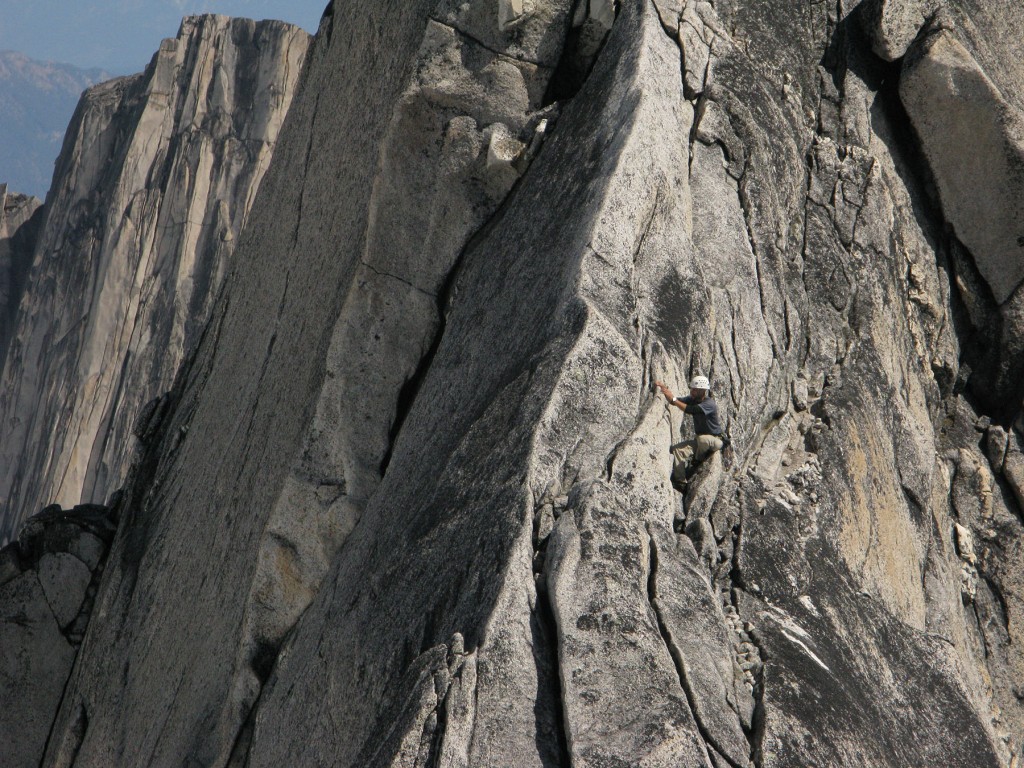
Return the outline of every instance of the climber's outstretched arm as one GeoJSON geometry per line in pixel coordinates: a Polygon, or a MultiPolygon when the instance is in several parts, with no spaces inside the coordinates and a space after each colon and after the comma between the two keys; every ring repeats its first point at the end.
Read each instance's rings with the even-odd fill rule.
{"type": "Polygon", "coordinates": [[[666,387],[661,381],[656,381],[655,385],[667,399],[669,405],[673,405],[685,412],[687,405],[684,398],[676,398],[668,387],[666,387]]]}

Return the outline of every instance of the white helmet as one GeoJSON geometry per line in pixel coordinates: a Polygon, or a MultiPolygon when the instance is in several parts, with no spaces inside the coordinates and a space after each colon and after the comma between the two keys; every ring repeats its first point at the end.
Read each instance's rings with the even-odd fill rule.
{"type": "Polygon", "coordinates": [[[697,389],[710,390],[710,383],[707,377],[699,375],[693,378],[689,385],[691,389],[697,389]]]}

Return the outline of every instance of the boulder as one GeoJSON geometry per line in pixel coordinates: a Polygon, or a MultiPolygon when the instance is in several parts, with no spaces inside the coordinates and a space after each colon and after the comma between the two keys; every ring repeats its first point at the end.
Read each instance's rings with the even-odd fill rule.
{"type": "Polygon", "coordinates": [[[867,0],[862,6],[861,17],[875,54],[887,61],[894,61],[903,57],[912,43],[936,11],[940,6],[940,0],[867,0]]]}

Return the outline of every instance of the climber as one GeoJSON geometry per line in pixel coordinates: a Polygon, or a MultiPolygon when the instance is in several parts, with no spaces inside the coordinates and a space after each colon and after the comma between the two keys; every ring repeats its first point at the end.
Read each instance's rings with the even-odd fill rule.
{"type": "Polygon", "coordinates": [[[717,402],[709,395],[710,383],[707,377],[698,375],[690,383],[690,395],[678,399],[660,380],[654,383],[668,401],[669,405],[673,405],[693,417],[695,439],[683,441],[671,446],[670,450],[676,460],[672,474],[672,484],[679,491],[685,490],[688,475],[709,455],[722,449],[724,445],[724,431],[721,424],[717,402]]]}

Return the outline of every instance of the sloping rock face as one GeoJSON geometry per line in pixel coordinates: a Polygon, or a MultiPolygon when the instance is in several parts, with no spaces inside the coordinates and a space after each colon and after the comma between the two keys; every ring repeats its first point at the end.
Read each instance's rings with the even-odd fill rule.
{"type": "Polygon", "coordinates": [[[10,340],[17,309],[29,270],[42,216],[41,201],[34,197],[15,193],[8,193],[6,185],[0,183],[0,368],[3,362],[10,340]]]}
{"type": "Polygon", "coordinates": [[[922,31],[922,39],[903,61],[899,92],[916,133],[946,219],[952,227],[960,246],[954,250],[957,285],[974,333],[964,352],[965,362],[977,371],[970,385],[990,413],[1011,421],[1024,402],[1024,292],[1024,229],[1021,224],[1024,189],[1024,21],[1008,4],[964,2],[945,7],[922,31]]]}
{"type": "MultiPolygon", "coordinates": [[[[1024,446],[1013,424],[1020,404],[976,383],[962,364],[979,332],[996,330],[970,303],[1004,241],[968,240],[942,183],[944,169],[916,115],[915,65],[936,51],[929,28],[906,34],[911,49],[897,66],[874,54],[870,9],[782,0],[773,4],[693,0],[404,2],[338,3],[328,7],[294,106],[209,325],[172,391],[139,426],[148,446],[134,469],[96,606],[41,764],[47,766],[167,765],[242,766],[1015,766],[1021,759],[1024,446]],[[704,465],[684,499],[671,488],[669,445],[690,428],[651,391],[656,378],[679,390],[694,373],[708,374],[729,426],[734,456],[704,465]]],[[[998,28],[1013,8],[950,3],[974,44],[959,43],[992,82],[1004,82],[1018,40],[998,28]]],[[[1000,176],[975,171],[973,187],[1001,201],[1000,176]]],[[[935,69],[966,66],[960,53],[946,44],[935,69]]],[[[1003,135],[986,134],[986,150],[998,155],[1003,135]]],[[[898,19],[926,18],[908,4],[898,19]]]]}
{"type": "Polygon", "coordinates": [[[88,620],[106,561],[106,555],[116,528],[116,516],[106,507],[81,506],[65,511],[55,504],[27,522],[16,541],[0,550],[0,661],[0,749],[6,766],[13,768],[38,765],[88,620]]]}
{"type": "Polygon", "coordinates": [[[207,16],[184,19],[178,38],[165,41],[144,74],[99,85],[85,93],[70,127],[48,199],[46,220],[37,245],[0,387],[0,540],[12,537],[24,519],[52,501],[69,506],[84,501],[102,502],[124,481],[134,449],[133,424],[144,404],[168,390],[181,363],[198,342],[289,107],[310,38],[303,30],[281,23],[207,16]]]}

